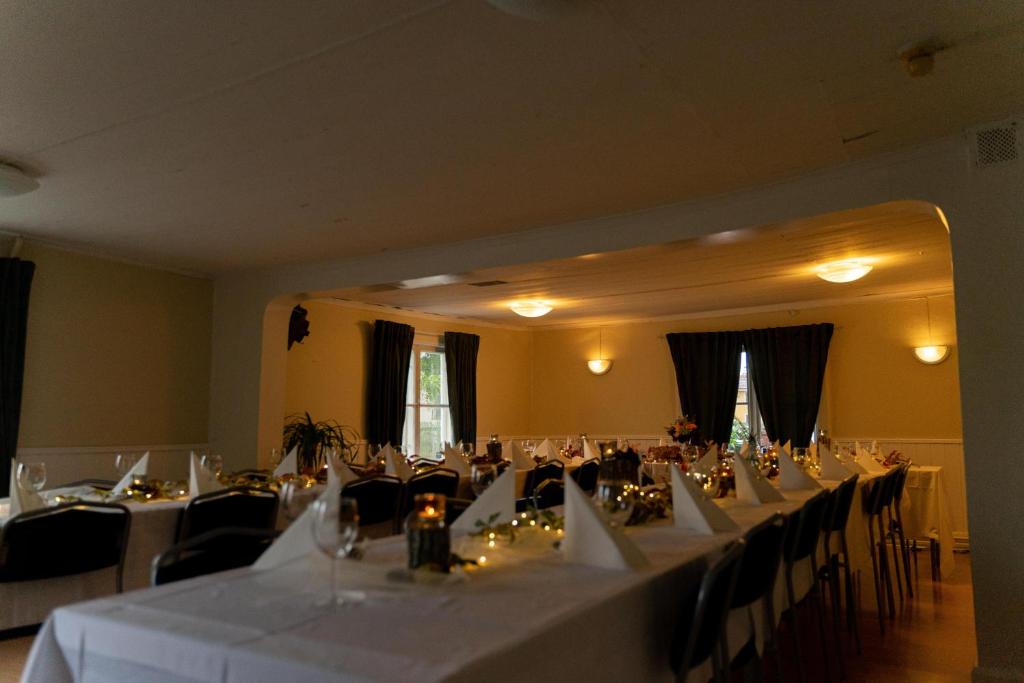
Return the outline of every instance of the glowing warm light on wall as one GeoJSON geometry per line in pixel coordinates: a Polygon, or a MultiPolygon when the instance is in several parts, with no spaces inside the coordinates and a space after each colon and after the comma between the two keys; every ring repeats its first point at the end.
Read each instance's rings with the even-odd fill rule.
{"type": "Polygon", "coordinates": [[[521,316],[531,318],[541,317],[554,309],[548,302],[539,300],[523,300],[510,303],[509,308],[515,313],[521,316]]]}
{"type": "Polygon", "coordinates": [[[950,347],[945,345],[929,345],[914,348],[914,354],[919,361],[926,364],[932,365],[940,363],[948,357],[950,352],[950,347]]]}
{"type": "Polygon", "coordinates": [[[873,266],[862,259],[845,259],[822,264],[815,269],[816,275],[823,280],[835,283],[848,283],[862,278],[872,270],[873,266]]]}
{"type": "Polygon", "coordinates": [[[586,361],[588,368],[593,375],[604,375],[611,369],[613,361],[610,359],[594,359],[586,361]]]}

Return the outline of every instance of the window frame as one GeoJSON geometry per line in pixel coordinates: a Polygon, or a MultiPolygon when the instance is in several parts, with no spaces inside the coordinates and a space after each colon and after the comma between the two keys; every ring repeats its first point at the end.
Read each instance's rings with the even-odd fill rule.
{"type": "MultiPolygon", "coordinates": [[[[439,341],[416,340],[413,345],[410,362],[410,387],[408,387],[405,406],[406,412],[406,423],[403,429],[403,442],[407,441],[404,435],[412,433],[412,443],[402,443],[409,451],[406,455],[416,455],[421,458],[434,459],[435,453],[421,453],[421,413],[424,408],[443,408],[442,448],[444,431],[452,432],[450,402],[433,404],[421,402],[421,353],[437,353],[441,355],[441,377],[442,383],[447,381],[445,365],[446,361],[444,344],[439,341]],[[407,400],[411,393],[416,402],[411,403],[407,400]],[[409,424],[411,413],[412,425],[409,424]],[[447,424],[447,431],[443,426],[447,424]]],[[[442,390],[442,395],[447,393],[446,386],[442,390]]]]}

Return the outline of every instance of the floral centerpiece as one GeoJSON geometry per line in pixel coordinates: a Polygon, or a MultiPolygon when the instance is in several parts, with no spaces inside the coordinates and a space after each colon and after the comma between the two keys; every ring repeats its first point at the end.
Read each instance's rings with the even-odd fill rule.
{"type": "Polygon", "coordinates": [[[688,443],[691,437],[697,431],[698,425],[688,416],[684,415],[675,419],[672,424],[666,427],[667,434],[677,443],[688,443]]]}

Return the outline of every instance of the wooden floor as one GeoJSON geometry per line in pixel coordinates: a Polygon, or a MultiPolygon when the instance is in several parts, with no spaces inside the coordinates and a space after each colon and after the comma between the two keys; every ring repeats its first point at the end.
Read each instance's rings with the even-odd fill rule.
{"type": "MultiPolygon", "coordinates": [[[[863,655],[854,657],[848,648],[848,682],[899,681],[903,683],[940,683],[969,681],[976,658],[970,556],[962,553],[956,556],[956,572],[943,583],[933,585],[928,576],[927,557],[923,555],[915,600],[905,602],[895,621],[887,621],[886,636],[880,635],[870,575],[861,579],[862,590],[860,627],[863,655]]],[[[32,637],[0,641],[0,683],[17,683],[32,642],[32,637]]],[[[803,637],[810,681],[824,681],[820,658],[806,652],[818,640],[810,618],[805,618],[806,629],[803,637]]],[[[784,628],[779,638],[784,657],[792,652],[791,634],[784,628]]],[[[798,681],[796,671],[787,666],[786,681],[798,681]]],[[[767,666],[768,675],[773,672],[773,666],[767,666]]]]}

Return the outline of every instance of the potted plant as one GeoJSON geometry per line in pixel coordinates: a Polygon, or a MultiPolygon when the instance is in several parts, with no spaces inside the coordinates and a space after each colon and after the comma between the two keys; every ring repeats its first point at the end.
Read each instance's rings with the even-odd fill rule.
{"type": "Polygon", "coordinates": [[[335,448],[345,461],[351,462],[355,455],[359,435],[354,429],[340,424],[333,420],[313,421],[309,413],[290,415],[286,420],[283,435],[283,449],[285,454],[295,447],[297,454],[297,463],[300,471],[309,474],[316,473],[323,466],[327,449],[335,448]]]}

